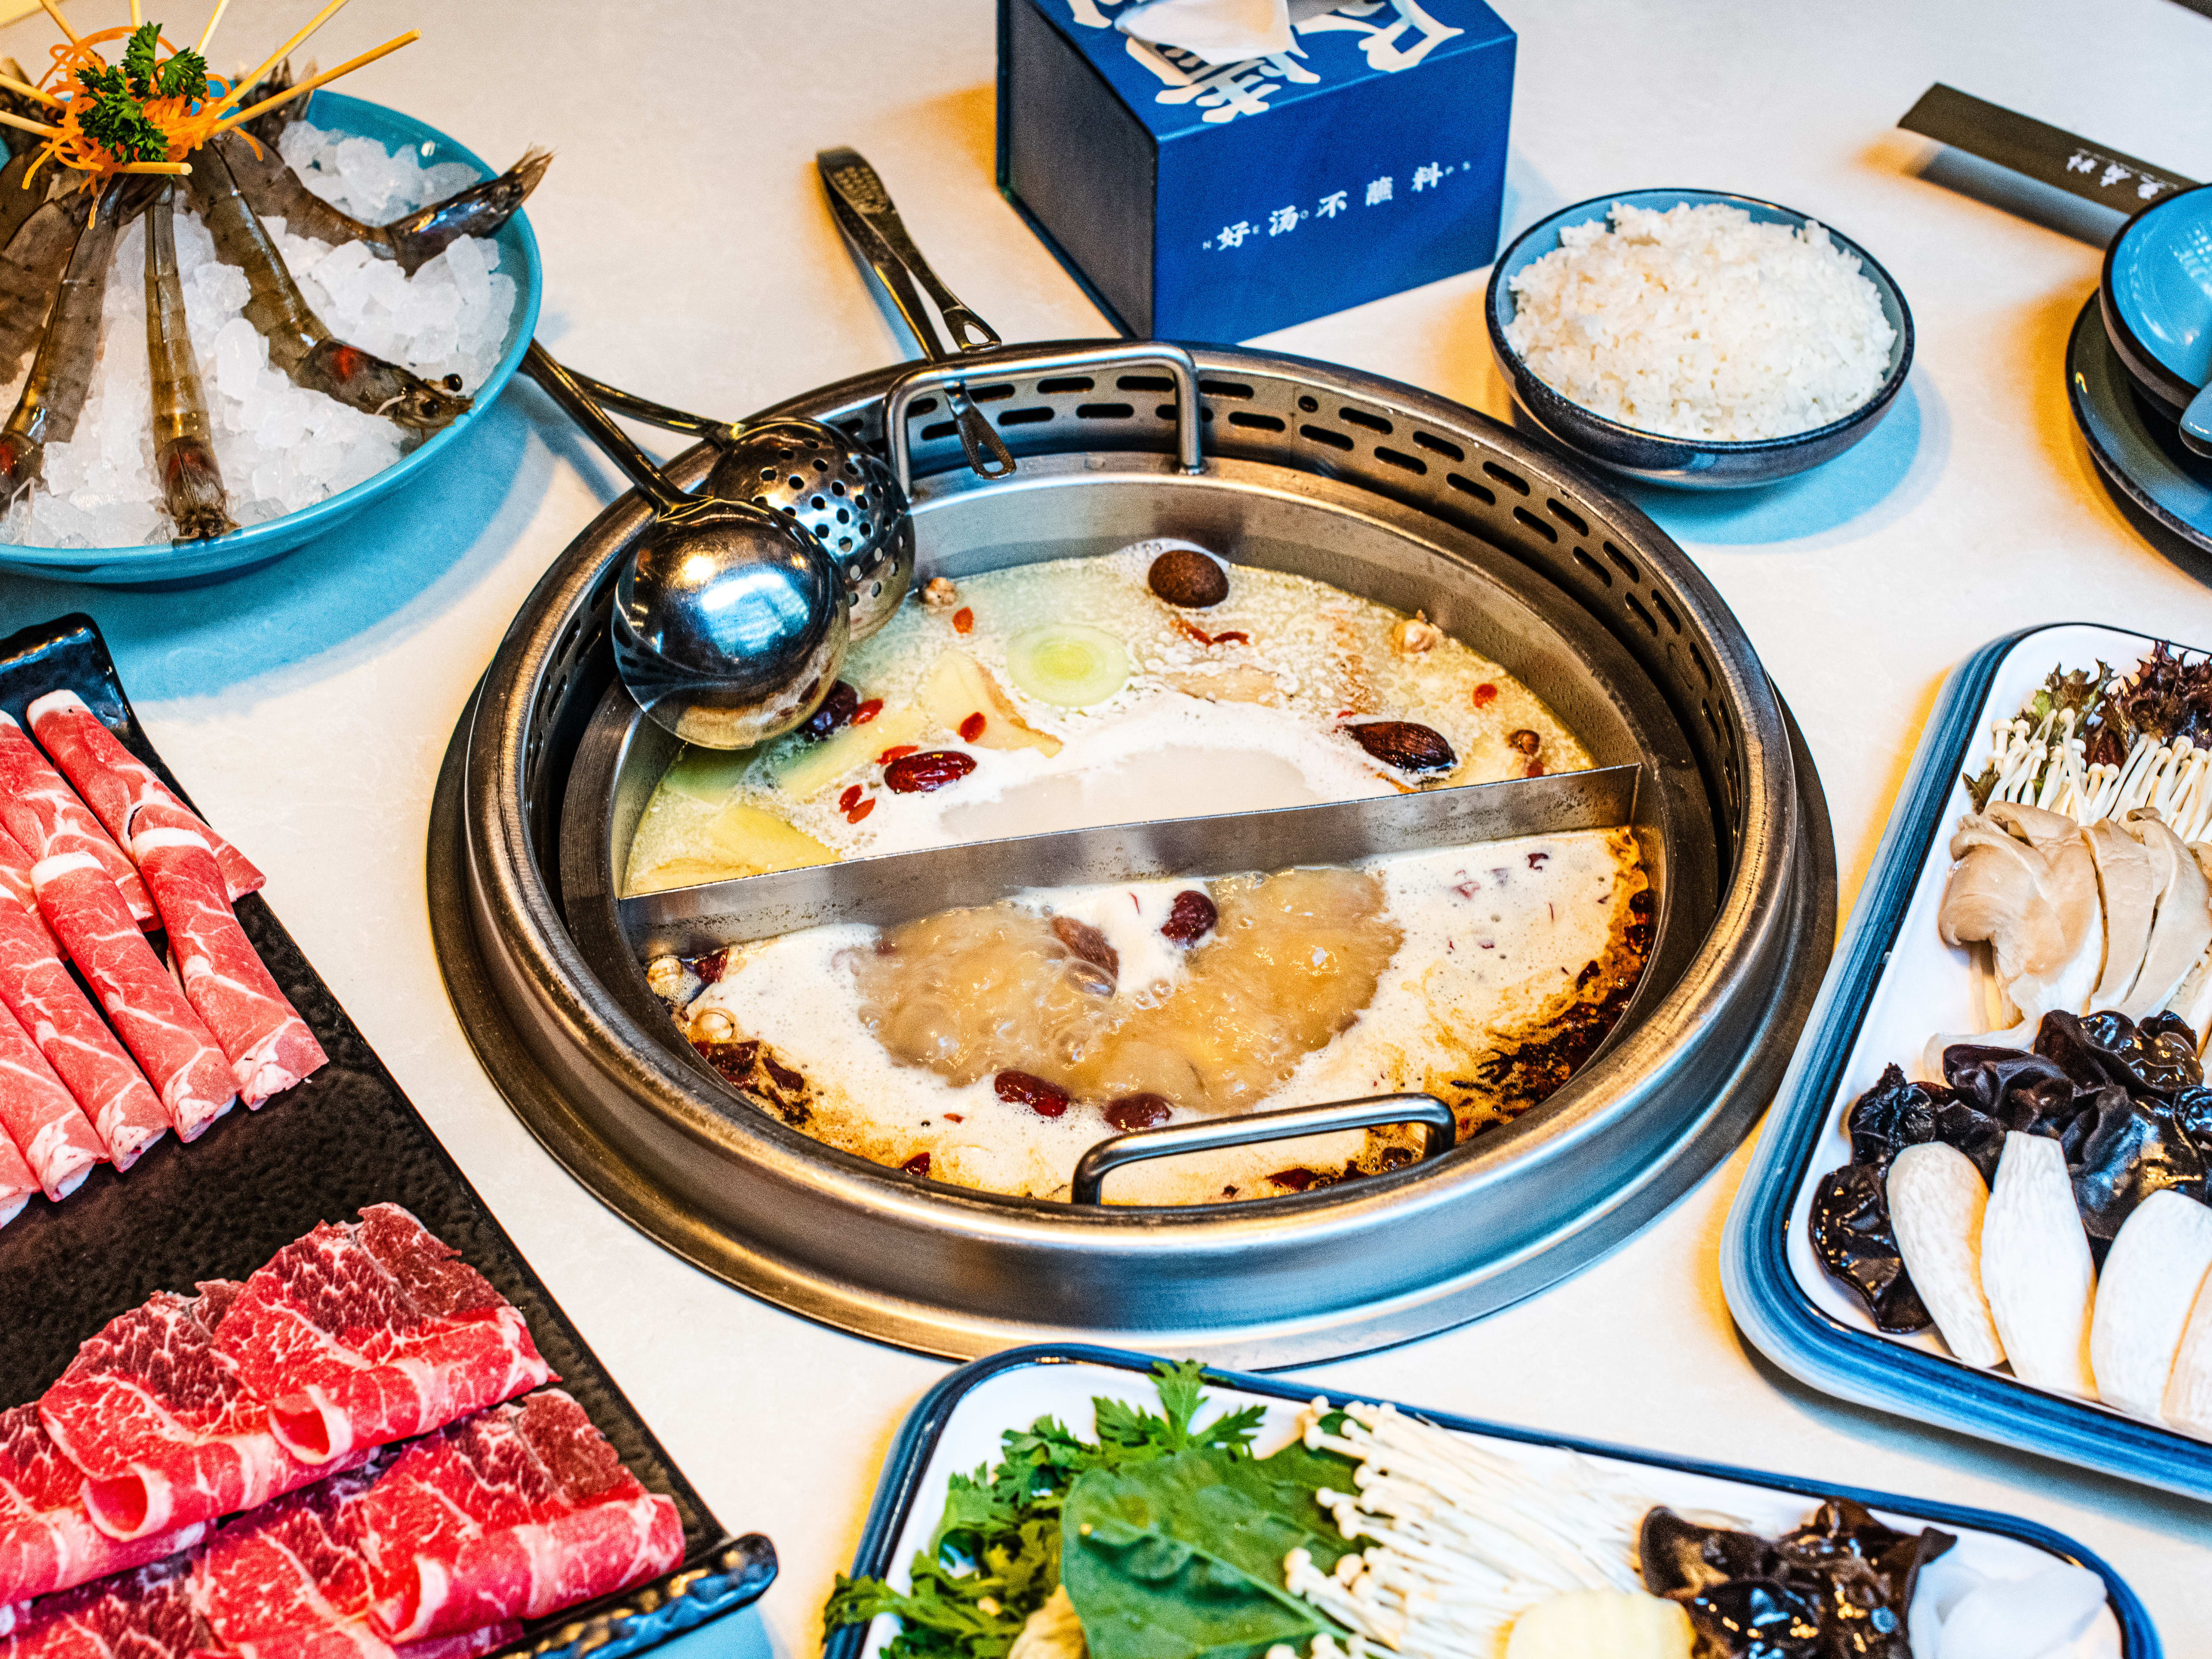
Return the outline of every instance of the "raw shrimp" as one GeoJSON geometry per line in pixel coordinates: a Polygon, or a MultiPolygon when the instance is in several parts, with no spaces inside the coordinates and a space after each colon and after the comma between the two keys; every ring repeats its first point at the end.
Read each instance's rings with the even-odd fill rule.
{"type": "Polygon", "coordinates": [[[269,343],[271,363],[299,385],[369,413],[385,415],[401,426],[426,433],[441,428],[472,406],[457,375],[448,375],[441,389],[395,364],[335,338],[311,309],[216,145],[195,151],[190,189],[222,260],[243,270],[252,292],[244,313],[269,343]]]}
{"type": "Polygon", "coordinates": [[[283,217],[292,234],[336,245],[359,240],[377,256],[395,259],[410,275],[462,236],[491,236],[520,208],[543,176],[552,158],[550,152],[532,148],[510,171],[380,227],[354,219],[314,193],[273,149],[264,146],[258,153],[234,132],[216,140],[250,205],[264,218],[283,217]]]}
{"type": "Polygon", "coordinates": [[[166,181],[148,212],[145,289],[156,475],[161,482],[178,540],[217,536],[237,527],[227,511],[227,495],[211,444],[211,425],[189,331],[173,233],[173,186],[166,181]]]}
{"type": "Polygon", "coordinates": [[[0,486],[12,496],[39,478],[46,445],[71,439],[97,363],[105,292],[116,241],[123,228],[145,207],[152,191],[149,175],[140,175],[112,183],[100,196],[89,220],[78,233],[26,384],[15,408],[0,433],[0,486]]]}
{"type": "MultiPolygon", "coordinates": [[[[27,177],[37,160],[39,147],[25,134],[11,129],[9,159],[0,169],[0,248],[3,248],[48,197],[52,181],[50,178],[27,184],[27,177]]],[[[44,120],[47,112],[33,100],[0,87],[0,110],[26,118],[44,120]]],[[[0,58],[0,72],[28,83],[29,78],[12,58],[0,58]]]]}
{"type": "Polygon", "coordinates": [[[0,376],[11,380],[26,356],[38,342],[80,233],[84,228],[95,198],[92,191],[80,189],[39,205],[0,252],[0,376]]]}

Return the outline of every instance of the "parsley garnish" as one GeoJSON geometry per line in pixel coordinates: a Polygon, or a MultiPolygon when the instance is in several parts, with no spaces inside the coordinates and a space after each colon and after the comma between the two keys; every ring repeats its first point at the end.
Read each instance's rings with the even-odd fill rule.
{"type": "Polygon", "coordinates": [[[1153,1367],[1162,1412],[1153,1413],[1103,1396],[1093,1401],[1097,1441],[1085,1441],[1053,1418],[1040,1418],[1027,1429],[1006,1431],[1000,1463],[950,1480],[945,1513],[928,1548],[917,1553],[908,1571],[914,1589],[903,1594],[879,1579],[839,1577],[824,1613],[827,1627],[866,1622],[885,1612],[898,1616],[902,1626],[887,1649],[892,1659],[1002,1659],[1028,1620],[1060,1582],[1060,1510],[1076,1479],[1094,1469],[1124,1468],[1199,1449],[1246,1457],[1265,1409],[1252,1406],[1195,1425],[1205,1400],[1203,1363],[1188,1361],[1153,1367]]]}
{"type": "Polygon", "coordinates": [[[82,68],[77,77],[89,103],[78,114],[80,130],[122,162],[167,160],[169,148],[168,136],[144,113],[144,102],[157,98],[202,99],[207,91],[207,64],[199,54],[187,50],[156,64],[161,25],[149,21],[131,33],[119,66],[82,68]]]}

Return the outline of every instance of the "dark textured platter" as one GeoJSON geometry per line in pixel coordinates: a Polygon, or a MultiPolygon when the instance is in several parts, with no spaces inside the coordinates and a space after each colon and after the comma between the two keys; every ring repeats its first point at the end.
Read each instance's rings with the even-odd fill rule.
{"type": "MultiPolygon", "coordinates": [[[[544,1358],[644,1486],[672,1499],[684,1522],[686,1550],[682,1569],[661,1583],[538,1623],[525,1639],[538,1652],[586,1651],[615,1659],[757,1599],[775,1576],[775,1554],[765,1537],[732,1538],[680,1473],[258,893],[236,906],[245,933],[331,1058],[328,1066],[252,1113],[238,1106],[189,1146],[168,1135],[123,1176],[104,1164],[58,1206],[37,1197],[0,1236],[0,1407],[35,1401],[100,1325],[164,1289],[186,1292],[200,1279],[242,1279],[318,1222],[349,1220],[369,1203],[399,1203],[457,1250],[521,1310],[544,1358]]],[[[71,689],[183,799],[191,799],[137,724],[95,623],[78,613],[0,639],[0,708],[24,724],[27,704],[48,690],[71,689]]]]}

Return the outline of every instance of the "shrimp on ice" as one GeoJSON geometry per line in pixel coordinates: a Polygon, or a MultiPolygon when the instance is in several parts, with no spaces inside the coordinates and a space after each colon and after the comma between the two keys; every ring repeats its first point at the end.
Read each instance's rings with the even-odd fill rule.
{"type": "MultiPolygon", "coordinates": [[[[533,147],[508,171],[382,226],[372,226],[343,212],[313,191],[280,155],[283,134],[295,120],[304,118],[314,94],[267,112],[217,141],[247,202],[264,220],[282,216],[292,234],[337,246],[360,240],[376,256],[394,258],[410,276],[459,238],[492,236],[519,209],[541,180],[552,158],[550,152],[533,147]]],[[[294,82],[289,58],[240,101],[249,106],[288,89],[294,82]]]]}
{"type": "Polygon", "coordinates": [[[238,527],[228,512],[226,491],[211,445],[212,428],[187,321],[174,238],[174,187],[165,179],[148,211],[144,278],[156,472],[179,541],[216,536],[238,527]]]}
{"type": "Polygon", "coordinates": [[[463,236],[491,236],[521,206],[550,166],[551,152],[533,148],[509,171],[382,226],[373,226],[347,215],[315,193],[272,149],[258,151],[234,132],[216,140],[248,202],[263,218],[283,217],[292,234],[336,245],[358,240],[379,257],[392,258],[410,275],[463,236]]]}
{"type": "Polygon", "coordinates": [[[27,381],[14,410],[0,431],[0,485],[12,498],[40,477],[46,446],[72,437],[97,363],[105,293],[116,241],[123,228],[145,207],[152,191],[149,176],[140,175],[117,182],[101,193],[90,217],[77,235],[27,381]]]}
{"type": "Polygon", "coordinates": [[[369,413],[384,415],[403,427],[426,433],[441,429],[472,406],[457,375],[447,375],[442,386],[433,385],[404,368],[336,338],[310,307],[216,146],[206,145],[194,154],[190,190],[222,260],[243,270],[251,292],[244,313],[268,342],[271,364],[301,386],[369,413]]]}
{"type": "MultiPolygon", "coordinates": [[[[50,195],[75,187],[76,179],[29,179],[29,175],[39,157],[39,147],[20,131],[10,129],[9,160],[0,169],[0,248],[4,248],[50,195]]],[[[0,85],[0,112],[32,120],[43,120],[47,112],[34,100],[0,85]]],[[[27,83],[31,79],[12,58],[0,58],[0,73],[27,83]]]]}
{"type": "Polygon", "coordinates": [[[85,228],[95,198],[93,191],[81,189],[40,204],[0,251],[0,377],[11,380],[26,356],[38,343],[79,235],[85,228]]]}

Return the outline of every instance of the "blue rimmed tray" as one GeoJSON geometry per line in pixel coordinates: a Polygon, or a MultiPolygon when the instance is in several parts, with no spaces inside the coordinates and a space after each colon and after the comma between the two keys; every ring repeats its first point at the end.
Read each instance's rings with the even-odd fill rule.
{"type": "Polygon", "coordinates": [[[1893,1060],[1910,1069],[1932,1033],[1982,1029],[1960,1017],[1975,992],[1965,972],[1933,933],[1948,866],[1948,834],[1969,805],[1960,774],[1978,770],[1990,720],[2013,714],[2052,666],[2130,665],[2154,643],[2153,637],[2090,623],[2051,623],[1998,638],[1965,661],[1946,684],[1726,1225],[1721,1255],[1723,1288],[1736,1323],[1769,1359],[1809,1385],[1840,1398],[2202,1499],[2212,1499],[2212,1445],[2104,1407],[2048,1393],[1954,1359],[1932,1332],[1904,1338],[1879,1333],[1847,1291],[1822,1272],[1805,1240],[1806,1207],[1820,1175],[1850,1160],[1841,1112],[1893,1060]]]}
{"type": "MultiPolygon", "coordinates": [[[[1113,1395],[1153,1408],[1151,1357],[1075,1344],[1018,1348],[964,1366],[937,1383],[910,1413],[892,1444],[855,1555],[852,1572],[907,1587],[906,1565],[934,1531],[951,1475],[998,1460],[1000,1433],[1048,1413],[1087,1433],[1093,1395],[1113,1395]]],[[[2160,1639],[2137,1597],[2112,1567],[2063,1534],[2014,1517],[1875,1492],[1827,1486],[1784,1475],[1674,1458],[1602,1443],[1559,1437],[1399,1404],[1398,1409],[1452,1431],[1523,1445],[1557,1447],[1650,1471],[1655,1501],[1691,1507],[1717,1507],[1778,1531],[1796,1523],[1811,1505],[1829,1496],[1855,1499],[1894,1526],[1936,1525],[1961,1539],[1960,1549],[2010,1578],[2044,1556],[2087,1568],[2106,1581],[2108,1617],[2094,1623],[2067,1652],[2071,1659],[2162,1659],[2160,1639]]],[[[1269,1410],[1255,1445],[1263,1454],[1290,1439],[1291,1420],[1318,1391],[1297,1381],[1208,1370],[1212,1399],[1224,1408],[1258,1403],[1269,1410]]],[[[895,1625],[886,1615],[868,1627],[848,1626],[828,1636],[823,1659],[877,1659],[895,1625]]]]}

